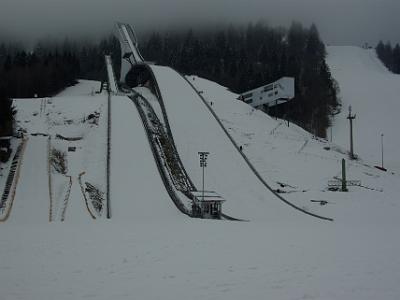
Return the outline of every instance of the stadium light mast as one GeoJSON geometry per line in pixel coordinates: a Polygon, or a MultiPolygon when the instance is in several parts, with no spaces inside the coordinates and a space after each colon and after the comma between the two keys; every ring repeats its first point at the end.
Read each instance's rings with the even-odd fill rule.
{"type": "Polygon", "coordinates": [[[209,152],[198,152],[200,161],[200,166],[202,169],[202,200],[204,203],[204,170],[206,166],[207,168],[207,158],[209,154],[209,152]]]}

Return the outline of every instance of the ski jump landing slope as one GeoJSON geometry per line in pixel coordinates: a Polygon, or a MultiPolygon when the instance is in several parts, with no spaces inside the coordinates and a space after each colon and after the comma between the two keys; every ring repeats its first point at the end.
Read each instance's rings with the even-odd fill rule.
{"type": "Polygon", "coordinates": [[[384,166],[400,172],[400,158],[397,151],[400,147],[398,115],[400,111],[400,76],[389,72],[377,57],[375,50],[346,46],[331,46],[327,48],[328,52],[327,61],[333,76],[339,83],[342,106],[342,112],[335,117],[333,128],[333,142],[349,148],[349,123],[346,118],[348,114],[348,106],[351,105],[356,117],[354,124],[354,151],[363,159],[372,164],[381,165],[381,150],[380,135],[384,133],[384,166]]]}
{"type": "Polygon", "coordinates": [[[132,100],[127,97],[116,96],[111,99],[112,104],[111,165],[111,202],[112,220],[121,220],[125,221],[142,220],[158,220],[184,218],[189,218],[178,211],[165,189],[157,169],[140,117],[132,100]]]}
{"type": "Polygon", "coordinates": [[[270,221],[295,220],[299,218],[315,219],[296,210],[279,200],[260,183],[231,142],[190,84],[178,73],[171,68],[151,65],[151,67],[158,84],[164,103],[173,136],[179,153],[187,171],[197,187],[202,187],[202,173],[199,164],[198,151],[209,151],[208,165],[205,171],[205,189],[215,191],[227,200],[223,205],[223,211],[230,216],[249,220],[266,219],[270,221]]]}
{"type": "Polygon", "coordinates": [[[19,224],[47,223],[49,219],[49,208],[50,204],[48,188],[47,157],[47,137],[30,137],[27,143],[21,167],[20,179],[18,183],[12,209],[10,215],[8,222],[19,224]]]}

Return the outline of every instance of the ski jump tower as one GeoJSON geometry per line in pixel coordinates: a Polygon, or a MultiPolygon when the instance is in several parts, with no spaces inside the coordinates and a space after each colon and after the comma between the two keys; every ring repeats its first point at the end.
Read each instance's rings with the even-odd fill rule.
{"type": "Polygon", "coordinates": [[[136,64],[143,63],[144,60],[138,49],[138,41],[135,32],[129,24],[121,23],[116,23],[117,36],[120,42],[121,48],[121,65],[120,82],[125,83],[126,76],[130,69],[136,64]]]}

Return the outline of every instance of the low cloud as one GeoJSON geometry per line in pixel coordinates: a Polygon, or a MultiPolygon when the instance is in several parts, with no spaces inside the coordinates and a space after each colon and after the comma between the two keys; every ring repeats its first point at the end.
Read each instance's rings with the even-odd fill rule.
{"type": "Polygon", "coordinates": [[[117,20],[130,23],[139,31],[157,30],[172,27],[196,27],[201,25],[218,24],[240,24],[262,20],[273,26],[278,25],[289,26],[292,20],[302,21],[305,26],[309,26],[312,22],[316,23],[325,42],[331,44],[345,44],[360,45],[367,42],[374,46],[379,39],[390,40],[394,43],[400,42],[400,20],[397,15],[400,10],[400,1],[394,0],[246,0],[129,0],[1,0],[0,21],[0,36],[14,37],[18,39],[34,40],[46,36],[98,35],[112,30],[113,22],[117,20]]]}

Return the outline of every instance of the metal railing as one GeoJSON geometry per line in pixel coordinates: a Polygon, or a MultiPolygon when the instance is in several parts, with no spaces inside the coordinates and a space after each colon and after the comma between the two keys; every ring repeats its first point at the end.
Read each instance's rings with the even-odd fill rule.
{"type": "Polygon", "coordinates": [[[23,158],[23,154],[25,150],[28,139],[23,139],[21,143],[18,147],[14,156],[9,174],[7,178],[6,185],[5,189],[2,196],[0,204],[0,209],[2,213],[7,207],[7,201],[11,193],[10,203],[8,204],[8,208],[4,216],[0,218],[0,222],[4,222],[8,219],[11,212],[15,196],[17,186],[20,174],[21,167],[23,158]]]}
{"type": "Polygon", "coordinates": [[[160,175],[164,185],[170,197],[177,208],[183,213],[189,216],[191,216],[190,212],[185,206],[174,190],[167,174],[166,167],[162,158],[157,148],[155,139],[154,138],[154,133],[151,129],[148,120],[144,111],[139,102],[138,98],[142,97],[142,101],[144,99],[142,96],[136,93],[134,96],[130,96],[130,98],[135,105],[138,111],[142,121],[142,123],[146,133],[150,147],[160,175]]]}

